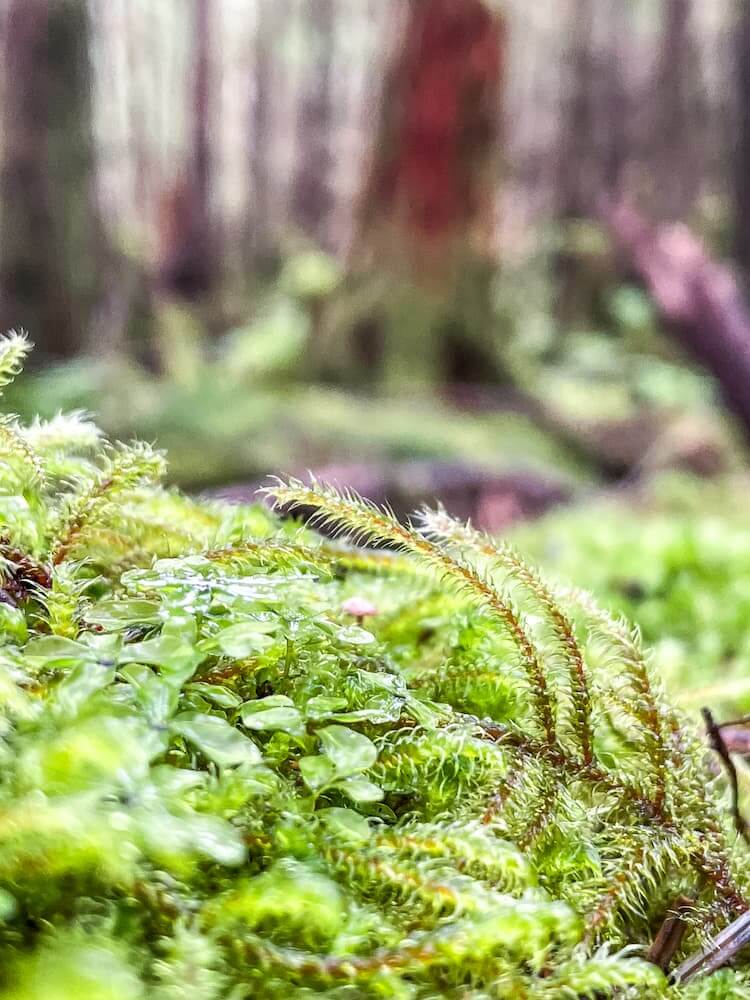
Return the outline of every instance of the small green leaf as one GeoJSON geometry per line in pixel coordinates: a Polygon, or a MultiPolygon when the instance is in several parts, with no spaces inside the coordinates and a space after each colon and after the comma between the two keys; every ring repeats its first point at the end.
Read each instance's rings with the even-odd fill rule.
{"type": "Polygon", "coordinates": [[[350,777],[336,783],[335,787],[342,792],[353,801],[363,803],[380,801],[384,796],[383,789],[378,785],[364,778],[356,777],[350,777]]]}
{"type": "Polygon", "coordinates": [[[272,730],[280,730],[295,735],[301,735],[304,731],[303,716],[288,697],[280,695],[275,695],[244,704],[240,714],[243,724],[248,728],[261,731],[272,730]]]}
{"type": "Polygon", "coordinates": [[[182,736],[191,743],[206,757],[222,767],[229,767],[245,763],[259,763],[262,757],[257,746],[247,737],[221,717],[195,712],[186,712],[177,716],[171,723],[171,731],[182,736]]]}
{"type": "Polygon", "coordinates": [[[23,611],[8,604],[0,603],[0,641],[4,643],[11,642],[21,645],[28,640],[28,629],[23,611]]]}
{"type": "Polygon", "coordinates": [[[196,682],[187,685],[186,690],[200,694],[205,699],[222,708],[231,709],[238,708],[241,704],[241,700],[237,694],[225,686],[219,685],[213,685],[201,682],[196,682]]]}
{"type": "Polygon", "coordinates": [[[357,625],[348,625],[344,626],[331,622],[320,622],[319,627],[330,634],[340,643],[344,645],[361,646],[368,645],[376,642],[376,637],[370,632],[357,625]]]}
{"type": "Polygon", "coordinates": [[[82,660],[89,661],[96,659],[96,652],[89,646],[71,639],[53,636],[44,636],[31,640],[27,645],[24,651],[25,660],[32,662],[34,666],[42,666],[48,668],[60,668],[82,660]]]}
{"type": "Polygon", "coordinates": [[[140,663],[158,666],[162,675],[171,682],[180,687],[194,674],[197,667],[206,656],[176,635],[161,635],[152,639],[124,646],[119,657],[120,663],[140,663]]]}
{"type": "Polygon", "coordinates": [[[139,810],[135,815],[145,851],[165,866],[180,868],[184,860],[194,855],[200,855],[225,866],[238,866],[244,862],[247,852],[238,830],[225,820],[217,816],[194,813],[175,815],[168,810],[158,807],[139,810]]]}
{"type": "Polygon", "coordinates": [[[405,700],[385,694],[382,694],[368,700],[364,707],[350,712],[339,712],[331,713],[330,717],[337,722],[352,723],[367,721],[377,724],[382,724],[397,721],[401,716],[405,700]]]}
{"type": "Polygon", "coordinates": [[[131,627],[135,624],[142,625],[157,625],[161,623],[160,606],[157,602],[139,599],[126,600],[112,599],[104,599],[87,610],[85,618],[87,623],[99,626],[107,631],[118,631],[131,627]]]}
{"type": "Polygon", "coordinates": [[[317,731],[321,740],[323,751],[333,764],[338,776],[348,776],[367,769],[373,765],[377,758],[377,748],[367,737],[343,726],[333,725],[317,731]]]}
{"type": "Polygon", "coordinates": [[[273,644],[274,640],[268,633],[276,628],[276,623],[260,621],[247,621],[228,627],[219,632],[216,638],[219,647],[226,655],[235,658],[242,658],[262,652],[273,644]]]}
{"type": "Polygon", "coordinates": [[[53,704],[57,714],[71,717],[78,713],[83,706],[93,694],[112,683],[115,677],[115,665],[109,666],[98,663],[85,662],[74,665],[57,686],[54,692],[53,704]]]}
{"type": "Polygon", "coordinates": [[[323,821],[330,832],[336,836],[349,841],[364,842],[370,839],[371,829],[367,819],[352,809],[337,807],[321,809],[316,813],[317,817],[323,821]]]}
{"type": "Polygon", "coordinates": [[[305,714],[307,718],[313,721],[321,721],[329,717],[334,713],[345,710],[348,706],[348,702],[346,698],[322,695],[311,698],[307,701],[304,707],[305,714]]]}
{"type": "Polygon", "coordinates": [[[305,782],[311,791],[315,792],[330,784],[337,776],[333,765],[330,760],[322,756],[308,756],[299,759],[299,769],[305,782]]]}
{"type": "Polygon", "coordinates": [[[171,612],[168,619],[163,625],[161,633],[162,637],[167,636],[174,636],[181,640],[182,643],[194,645],[197,639],[198,629],[195,615],[171,612]]]}
{"type": "Polygon", "coordinates": [[[204,784],[208,778],[207,772],[179,768],[164,764],[151,767],[150,778],[159,791],[169,798],[174,797],[180,797],[184,792],[204,784]]]}
{"type": "Polygon", "coordinates": [[[130,675],[122,674],[135,686],[137,702],[142,708],[150,724],[157,726],[165,725],[178,709],[180,694],[179,689],[172,684],[165,678],[154,673],[141,665],[132,665],[127,669],[130,675]],[[137,677],[132,671],[139,666],[142,672],[137,677]]]}

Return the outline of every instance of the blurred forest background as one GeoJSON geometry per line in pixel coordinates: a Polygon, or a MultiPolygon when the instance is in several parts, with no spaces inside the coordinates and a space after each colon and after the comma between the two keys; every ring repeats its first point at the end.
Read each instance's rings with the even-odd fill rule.
{"type": "Polygon", "coordinates": [[[192,491],[248,500],[269,472],[300,473],[309,468],[404,512],[435,498],[490,531],[509,532],[529,555],[639,623],[667,680],[689,704],[750,711],[750,526],[747,515],[750,420],[750,2],[737,0],[0,0],[0,326],[30,331],[36,367],[7,392],[6,406],[26,417],[78,408],[92,411],[111,436],[153,439],[169,451],[172,480],[192,491]]]}
{"type": "Polygon", "coordinates": [[[28,329],[38,365],[9,402],[24,414],[77,407],[93,410],[114,436],[145,436],[170,449],[173,479],[192,489],[222,488],[242,497],[268,472],[316,468],[401,507],[435,494],[492,530],[592,491],[622,489],[669,468],[707,475],[742,474],[750,417],[750,5],[741,0],[228,0],[0,0],[0,127],[0,326],[28,329]]]}

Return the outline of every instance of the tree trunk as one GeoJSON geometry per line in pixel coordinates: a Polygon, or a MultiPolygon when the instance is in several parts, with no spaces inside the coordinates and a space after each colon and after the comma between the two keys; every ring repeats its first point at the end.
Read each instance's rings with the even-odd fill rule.
{"type": "Polygon", "coordinates": [[[37,357],[68,357],[84,344],[98,304],[106,247],[94,196],[95,160],[92,120],[89,17],[85,0],[10,0],[3,57],[4,91],[3,137],[4,145],[0,178],[0,208],[3,248],[0,257],[0,326],[27,328],[39,346],[37,357]]]}
{"type": "Polygon", "coordinates": [[[738,112],[738,119],[736,127],[736,146],[734,151],[735,219],[734,248],[736,258],[742,269],[746,285],[750,287],[750,4],[745,0],[738,2],[735,59],[736,101],[738,112]]]}
{"type": "Polygon", "coordinates": [[[567,86],[567,105],[564,110],[564,127],[560,145],[559,206],[562,240],[560,250],[555,259],[555,271],[557,279],[556,314],[561,329],[565,330],[579,322],[590,322],[598,292],[598,277],[591,261],[581,249],[580,223],[592,218],[597,199],[608,184],[613,166],[610,159],[612,125],[608,120],[603,121],[598,101],[608,80],[600,79],[600,58],[595,48],[594,27],[595,11],[594,0],[574,0],[569,9],[569,33],[570,73],[567,86]]]}
{"type": "Polygon", "coordinates": [[[316,244],[326,250],[331,251],[330,217],[334,206],[334,196],[331,188],[333,161],[330,144],[333,123],[331,99],[332,68],[331,61],[334,48],[334,0],[308,0],[306,27],[311,51],[312,71],[304,82],[298,124],[298,169],[295,177],[292,194],[292,217],[301,231],[316,244]]]}
{"type": "Polygon", "coordinates": [[[497,375],[497,354],[492,343],[492,250],[501,110],[504,21],[481,0],[410,0],[402,40],[387,73],[374,155],[362,202],[358,245],[367,268],[390,278],[386,300],[382,303],[385,380],[393,385],[427,383],[469,373],[489,380],[497,375]]]}
{"type": "Polygon", "coordinates": [[[691,32],[692,0],[665,0],[662,44],[653,103],[656,113],[654,132],[656,147],[657,187],[654,207],[664,219],[674,221],[685,217],[690,210],[698,192],[700,172],[700,123],[697,119],[698,107],[694,99],[700,85],[695,81],[695,69],[700,57],[691,32]]]}
{"type": "Polygon", "coordinates": [[[571,32],[571,67],[565,125],[561,148],[559,191],[560,195],[560,215],[563,220],[586,219],[591,213],[593,200],[597,195],[595,132],[595,111],[593,101],[595,91],[593,39],[593,0],[575,0],[571,10],[571,22],[569,28],[571,32]]]}
{"type": "Polygon", "coordinates": [[[212,205],[212,165],[210,127],[213,84],[211,47],[213,20],[213,0],[193,0],[193,55],[191,109],[191,136],[187,160],[183,172],[163,198],[161,225],[162,245],[160,283],[165,292],[187,302],[197,302],[206,296],[215,286],[219,271],[217,233],[212,205]]]}
{"type": "Polygon", "coordinates": [[[393,229],[404,246],[407,268],[421,278],[432,267],[441,272],[454,247],[460,256],[469,241],[486,247],[493,226],[491,218],[500,123],[503,22],[480,0],[411,0],[402,46],[388,72],[374,160],[363,203],[362,239],[377,243],[379,230],[389,230],[379,249],[386,260],[393,260],[393,229]]]}
{"type": "Polygon", "coordinates": [[[617,0],[610,0],[607,19],[608,28],[603,109],[603,118],[607,125],[607,141],[603,171],[605,190],[611,194],[619,192],[623,183],[623,177],[632,145],[631,128],[631,99],[628,87],[627,73],[632,47],[632,11],[629,5],[617,0]]]}
{"type": "Polygon", "coordinates": [[[274,90],[273,69],[274,65],[273,52],[274,37],[280,29],[278,12],[279,0],[256,0],[256,22],[252,57],[253,67],[253,93],[250,109],[250,130],[249,169],[251,194],[248,207],[246,267],[249,273],[260,272],[262,276],[275,268],[276,242],[272,221],[272,193],[270,177],[271,110],[274,90]]]}

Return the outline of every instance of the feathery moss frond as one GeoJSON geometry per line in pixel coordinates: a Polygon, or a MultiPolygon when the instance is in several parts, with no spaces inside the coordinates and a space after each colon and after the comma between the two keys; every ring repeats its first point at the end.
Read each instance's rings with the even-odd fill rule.
{"type": "Polygon", "coordinates": [[[516,645],[529,682],[530,695],[535,705],[539,723],[548,741],[553,744],[556,738],[553,706],[544,671],[521,619],[509,600],[500,594],[469,565],[447,554],[426,538],[402,526],[388,509],[379,509],[349,490],[340,495],[333,487],[313,482],[309,488],[299,481],[294,480],[287,484],[281,482],[265,491],[279,506],[310,507],[314,512],[312,523],[323,528],[332,528],[359,544],[367,540],[391,545],[415,556],[441,576],[449,579],[498,619],[516,645]]]}
{"type": "Polygon", "coordinates": [[[592,735],[590,724],[591,700],[582,651],[576,638],[574,625],[539,574],[524,562],[511,546],[494,542],[488,537],[453,518],[442,507],[434,511],[424,507],[419,514],[418,523],[428,537],[440,540],[459,550],[485,557],[493,571],[499,569],[528,595],[549,624],[557,649],[567,667],[570,678],[570,695],[575,722],[574,727],[584,761],[590,764],[593,758],[592,735]]]}
{"type": "Polygon", "coordinates": [[[60,413],[48,420],[35,418],[30,425],[22,430],[23,437],[40,455],[49,456],[59,453],[91,453],[98,450],[103,441],[102,432],[85,411],[77,410],[66,413],[60,413]]]}
{"type": "Polygon", "coordinates": [[[71,557],[85,544],[86,534],[107,519],[108,511],[128,493],[145,484],[157,484],[167,468],[163,456],[144,443],[135,443],[128,446],[116,446],[106,457],[101,469],[87,482],[82,483],[74,490],[59,517],[59,523],[53,525],[50,542],[51,562],[56,565],[71,557]]]}
{"type": "Polygon", "coordinates": [[[22,370],[24,361],[31,349],[32,345],[24,332],[11,331],[4,336],[0,338],[0,390],[12,382],[22,370]]]}

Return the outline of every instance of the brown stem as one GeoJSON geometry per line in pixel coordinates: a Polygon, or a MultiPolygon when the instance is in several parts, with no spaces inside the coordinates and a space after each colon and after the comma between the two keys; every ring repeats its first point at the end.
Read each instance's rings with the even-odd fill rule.
{"type": "Polygon", "coordinates": [[[693,900],[685,896],[680,896],[665,918],[647,955],[649,961],[666,971],[675,955],[680,949],[687,927],[683,916],[694,904],[693,900]]]}
{"type": "Polygon", "coordinates": [[[716,937],[709,946],[683,962],[673,974],[671,978],[674,983],[684,984],[700,976],[709,975],[724,966],[741,950],[750,943],[750,912],[745,912],[716,937]]]}
{"type": "Polygon", "coordinates": [[[747,822],[741,813],[739,803],[739,785],[737,772],[721,731],[721,727],[717,725],[710,710],[705,707],[701,710],[706,726],[707,733],[711,747],[716,752],[723,764],[729,778],[732,796],[732,804],[731,811],[736,831],[750,845],[750,829],[747,822]]]}

